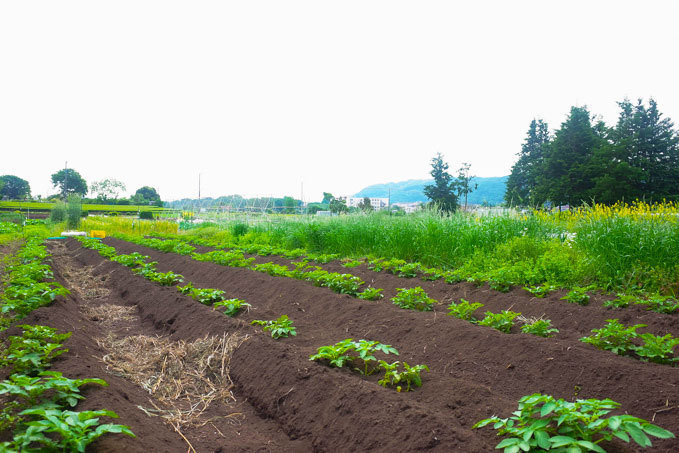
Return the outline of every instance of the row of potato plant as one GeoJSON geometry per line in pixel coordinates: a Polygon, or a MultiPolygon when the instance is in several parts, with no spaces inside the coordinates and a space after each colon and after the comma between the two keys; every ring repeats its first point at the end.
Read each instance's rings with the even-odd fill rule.
{"type": "MultiPolygon", "coordinates": [[[[13,440],[0,443],[1,450],[8,452],[31,451],[73,451],[84,452],[87,445],[106,433],[121,433],[134,437],[128,426],[114,424],[99,424],[99,417],[118,418],[114,412],[106,410],[76,412],[72,410],[83,397],[80,393],[80,387],[91,384],[108,385],[105,381],[97,378],[69,379],[59,372],[47,371],[54,359],[69,350],[63,348],[63,342],[70,337],[71,333],[58,334],[52,327],[37,325],[20,325],[22,336],[9,336],[0,355],[0,366],[9,368],[10,374],[0,385],[0,395],[6,395],[8,399],[0,412],[0,431],[13,431],[13,440]]],[[[21,319],[35,309],[48,305],[59,295],[65,295],[70,292],[59,283],[45,281],[53,278],[51,267],[43,262],[49,255],[39,236],[29,236],[24,246],[17,252],[9,266],[2,297],[3,328],[7,328],[16,319],[21,319]]]]}
{"type": "Polygon", "coordinates": [[[369,288],[361,291],[361,286],[366,283],[358,277],[347,273],[328,272],[317,266],[311,266],[308,261],[292,262],[293,270],[286,266],[273,263],[254,264],[254,258],[245,258],[243,250],[216,250],[204,253],[194,253],[195,248],[178,240],[171,239],[163,240],[155,238],[144,238],[128,235],[115,235],[118,237],[129,242],[166,252],[177,253],[191,256],[194,260],[211,262],[230,267],[243,267],[274,276],[293,278],[310,282],[317,286],[326,287],[340,294],[346,294],[366,300],[374,300],[382,297],[381,289],[369,288]]]}
{"type": "Polygon", "coordinates": [[[49,255],[40,237],[29,236],[23,247],[16,253],[11,262],[5,269],[7,273],[4,284],[3,292],[0,298],[0,311],[2,315],[0,326],[4,330],[16,319],[21,319],[37,308],[48,305],[59,295],[65,295],[70,292],[57,282],[51,281],[53,274],[49,265],[42,262],[49,255]]]}
{"type": "MultiPolygon", "coordinates": [[[[169,271],[164,273],[158,272],[156,268],[157,262],[149,261],[150,257],[136,252],[118,255],[116,249],[103,243],[99,239],[89,238],[79,238],[80,243],[86,248],[98,251],[101,255],[124,266],[131,268],[132,272],[142,276],[149,280],[164,286],[171,286],[183,282],[183,275],[169,271]]],[[[191,282],[183,286],[177,286],[177,290],[181,293],[189,296],[203,304],[212,306],[214,310],[219,310],[231,317],[235,316],[242,311],[250,309],[250,304],[241,299],[225,297],[225,292],[219,289],[205,288],[196,288],[191,282]]]]}
{"type": "Polygon", "coordinates": [[[0,365],[11,370],[9,377],[0,383],[0,395],[6,395],[12,399],[0,410],[0,431],[13,431],[13,440],[0,443],[3,452],[40,451],[62,451],[85,452],[86,446],[106,433],[120,433],[135,437],[128,426],[116,424],[99,424],[100,417],[118,418],[117,414],[111,410],[79,411],[72,410],[83,397],[80,392],[81,387],[92,384],[106,386],[106,381],[97,378],[69,379],[59,372],[47,371],[53,359],[68,351],[63,346],[63,342],[70,337],[71,333],[58,334],[56,330],[47,326],[33,325],[19,325],[23,332],[21,336],[9,336],[9,343],[0,356],[0,365]]]}
{"type": "MultiPolygon", "coordinates": [[[[591,298],[588,292],[597,289],[596,285],[582,286],[571,284],[567,285],[551,283],[545,278],[550,275],[549,268],[556,263],[544,263],[545,269],[531,277],[526,269],[519,269],[502,267],[482,272],[467,272],[464,267],[452,270],[425,266],[418,262],[409,262],[401,259],[365,258],[360,260],[354,259],[344,259],[343,266],[348,267],[355,267],[366,262],[369,269],[377,272],[384,271],[402,278],[412,278],[417,277],[427,281],[443,279],[446,283],[453,284],[466,281],[479,285],[486,283],[494,290],[506,292],[519,285],[536,297],[543,298],[549,294],[560,289],[569,289],[568,294],[560,299],[587,306],[591,298]]],[[[312,253],[300,248],[289,250],[264,244],[239,245],[234,243],[223,243],[217,240],[191,237],[191,242],[201,245],[229,249],[262,256],[276,255],[288,258],[297,258],[324,263],[341,258],[339,254],[320,254],[312,253]]],[[[625,308],[631,303],[646,306],[648,310],[669,314],[679,312],[679,302],[676,297],[654,293],[643,294],[629,290],[627,294],[619,293],[616,299],[604,302],[604,306],[611,308],[625,308]]],[[[175,235],[167,234],[162,237],[172,237],[171,241],[183,242],[175,235]]]]}

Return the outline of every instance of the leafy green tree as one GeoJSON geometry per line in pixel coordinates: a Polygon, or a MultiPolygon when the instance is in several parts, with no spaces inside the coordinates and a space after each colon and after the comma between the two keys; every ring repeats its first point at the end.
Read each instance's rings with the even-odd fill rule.
{"type": "Polygon", "coordinates": [[[295,208],[297,204],[294,198],[290,196],[285,196],[283,200],[283,205],[285,208],[285,213],[292,214],[296,213],[295,212],[295,208]]]}
{"type": "Polygon", "coordinates": [[[434,179],[434,184],[425,186],[424,189],[424,194],[431,200],[431,204],[443,212],[453,212],[457,209],[458,203],[458,199],[456,194],[457,190],[457,183],[447,171],[449,167],[447,163],[444,162],[440,153],[438,153],[431,161],[432,169],[430,173],[434,179]]]}
{"type": "Polygon", "coordinates": [[[117,200],[120,193],[126,190],[125,184],[115,179],[102,179],[104,180],[93,182],[90,186],[90,192],[97,195],[97,198],[105,202],[109,199],[117,200]]]}
{"type": "Polygon", "coordinates": [[[143,186],[137,190],[131,200],[135,204],[153,204],[158,206],[162,206],[162,202],[160,196],[157,192],[156,189],[149,186],[143,186]]]}
{"type": "Polygon", "coordinates": [[[456,179],[457,191],[457,196],[460,197],[464,196],[464,206],[466,210],[467,204],[467,200],[468,194],[472,192],[478,188],[478,184],[474,184],[472,185],[471,181],[475,176],[470,175],[470,170],[471,164],[467,163],[463,163],[461,168],[458,171],[458,175],[456,179]]]}
{"type": "Polygon", "coordinates": [[[595,179],[595,189],[597,200],[606,203],[613,203],[619,200],[645,199],[649,201],[660,201],[664,199],[677,199],[679,195],[679,137],[670,118],[662,118],[655,101],[650,98],[648,108],[640,98],[635,105],[626,99],[618,104],[621,110],[617,124],[608,134],[609,144],[597,152],[597,162],[600,168],[600,174],[595,179]]]}
{"type": "Polygon", "coordinates": [[[30,186],[28,181],[13,175],[5,175],[0,177],[0,198],[19,199],[24,199],[30,196],[30,186]]]}
{"type": "Polygon", "coordinates": [[[73,169],[63,169],[51,175],[51,179],[54,187],[58,187],[60,193],[65,197],[71,194],[78,194],[82,196],[86,195],[88,191],[88,187],[86,182],[78,172],[73,169]]]}
{"type": "Polygon", "coordinates": [[[537,186],[537,180],[540,173],[544,155],[544,150],[550,139],[547,123],[542,120],[538,120],[532,119],[525,141],[522,145],[518,160],[514,165],[507,181],[505,196],[505,201],[510,205],[527,205],[532,203],[531,195],[537,186]]]}
{"type": "Polygon", "coordinates": [[[349,210],[346,204],[346,200],[341,200],[333,197],[330,201],[329,204],[329,209],[332,213],[339,214],[348,212],[349,210]]]}
{"type": "Polygon", "coordinates": [[[332,194],[327,192],[323,192],[323,200],[322,198],[321,204],[329,204],[331,200],[335,198],[332,194]]]}
{"type": "Polygon", "coordinates": [[[605,145],[605,126],[600,122],[593,127],[590,114],[586,107],[572,107],[568,118],[555,133],[554,139],[545,149],[544,163],[538,176],[534,200],[537,204],[541,204],[545,201],[550,201],[555,205],[567,204],[572,205],[590,201],[595,195],[593,188],[595,184],[594,177],[599,173],[600,169],[592,165],[592,159],[595,150],[605,145]]]}
{"type": "Polygon", "coordinates": [[[362,201],[358,203],[358,208],[363,211],[366,212],[370,212],[374,210],[373,205],[372,207],[371,201],[369,197],[364,197],[362,201]]]}

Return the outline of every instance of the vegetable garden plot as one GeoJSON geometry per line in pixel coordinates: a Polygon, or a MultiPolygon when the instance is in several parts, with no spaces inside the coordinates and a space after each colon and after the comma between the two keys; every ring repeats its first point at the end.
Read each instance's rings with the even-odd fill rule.
{"type": "MultiPolygon", "coordinates": [[[[579,326],[588,323],[597,328],[604,325],[590,322],[591,312],[605,319],[605,309],[562,302],[544,304],[547,311],[559,306],[569,310],[547,312],[560,332],[552,339],[517,333],[507,334],[446,316],[445,305],[436,306],[433,312],[414,312],[397,308],[386,299],[370,303],[292,279],[271,276],[243,268],[231,268],[107,239],[121,253],[140,252],[158,263],[159,271],[175,271],[198,287],[216,288],[248,301],[253,309],[241,315],[243,329],[251,329],[253,337],[235,351],[231,366],[237,396],[249,398],[263,415],[275,419],[291,437],[308,439],[322,451],[376,448],[404,450],[422,448],[467,451],[490,451],[499,441],[490,429],[472,430],[473,423],[493,415],[509,416],[520,397],[538,392],[570,400],[581,398],[610,398],[622,404],[622,409],[677,433],[678,429],[676,387],[679,383],[678,368],[637,361],[602,351],[577,340],[592,330],[579,326]],[[307,360],[321,346],[333,344],[346,338],[375,340],[396,347],[407,363],[427,364],[431,371],[422,375],[423,387],[407,394],[379,387],[377,378],[365,377],[352,370],[335,370],[307,360]],[[246,325],[253,319],[275,319],[286,313],[294,322],[298,336],[279,340],[246,325]]],[[[677,440],[652,439],[656,451],[674,451],[678,448],[677,440]]],[[[673,318],[643,311],[655,321],[654,327],[672,326],[673,318]]],[[[445,301],[456,288],[448,285],[428,294],[445,301]]],[[[523,301],[516,294],[514,299],[524,305],[543,304],[525,293],[523,301]]],[[[167,325],[167,314],[154,322],[167,325]]],[[[405,279],[394,279],[394,283],[403,288],[405,279]]],[[[175,319],[170,328],[180,330],[175,319]]],[[[497,303],[507,295],[498,293],[497,303]]],[[[470,285],[460,285],[470,291],[470,285]]]]}

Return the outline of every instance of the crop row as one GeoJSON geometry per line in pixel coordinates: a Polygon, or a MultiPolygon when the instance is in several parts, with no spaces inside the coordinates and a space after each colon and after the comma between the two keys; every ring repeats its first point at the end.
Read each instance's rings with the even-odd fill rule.
{"type": "MultiPolygon", "coordinates": [[[[97,378],[69,379],[59,372],[48,371],[53,359],[68,351],[62,344],[72,333],[58,334],[56,329],[39,325],[19,325],[23,332],[21,336],[10,336],[0,355],[0,366],[10,368],[9,377],[0,383],[0,395],[5,395],[9,398],[0,412],[0,431],[13,431],[13,439],[0,444],[1,450],[7,452],[32,451],[71,451],[84,452],[87,445],[106,433],[121,433],[134,437],[128,426],[115,424],[99,424],[99,417],[118,418],[114,412],[106,410],[76,412],[71,409],[83,398],[79,387],[94,384],[105,386],[106,382],[97,378]]],[[[5,282],[2,298],[3,328],[7,328],[14,320],[23,318],[35,309],[50,304],[56,296],[68,294],[68,290],[56,282],[45,282],[53,277],[51,268],[42,261],[49,255],[39,237],[29,237],[8,267],[8,277],[5,282]]]]}
{"type": "MultiPolygon", "coordinates": [[[[231,242],[226,243],[213,239],[193,237],[189,241],[198,245],[207,246],[261,256],[278,256],[292,259],[302,258],[306,261],[313,261],[323,264],[335,260],[343,260],[343,267],[354,267],[365,263],[369,269],[378,272],[383,271],[401,278],[420,278],[426,281],[442,280],[449,284],[454,284],[465,281],[473,283],[478,286],[487,283],[491,289],[501,292],[509,292],[513,287],[520,286],[535,297],[542,298],[553,292],[564,288],[570,290],[561,300],[586,306],[591,298],[588,293],[597,287],[593,285],[583,287],[572,284],[567,285],[550,283],[552,273],[557,272],[558,263],[536,263],[536,268],[532,270],[502,267],[481,271],[469,272],[464,266],[453,270],[426,266],[418,262],[408,262],[402,259],[364,258],[359,260],[343,258],[337,254],[320,254],[312,253],[300,248],[289,250],[264,244],[253,244],[241,245],[231,242]]],[[[651,311],[670,314],[679,312],[679,301],[674,297],[657,293],[645,294],[626,294],[618,293],[617,298],[603,303],[607,308],[625,308],[631,304],[642,305],[651,311]]],[[[170,244],[160,245],[157,239],[141,239],[153,245],[146,245],[163,251],[189,250],[190,244],[172,234],[161,234],[170,244]],[[172,250],[175,245],[178,250],[172,250]]],[[[115,235],[121,239],[139,243],[139,238],[129,235],[115,235]]]]}

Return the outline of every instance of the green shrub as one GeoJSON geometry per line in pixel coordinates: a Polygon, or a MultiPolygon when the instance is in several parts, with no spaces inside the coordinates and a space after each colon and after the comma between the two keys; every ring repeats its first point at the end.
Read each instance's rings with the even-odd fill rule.
{"type": "Polygon", "coordinates": [[[139,219],[149,220],[153,220],[154,219],[153,212],[151,211],[140,211],[139,214],[139,219]]]}
{"type": "Polygon", "coordinates": [[[81,198],[79,195],[73,194],[68,196],[67,215],[67,224],[68,228],[72,230],[77,229],[80,224],[81,218],[82,209],[81,198]]]}
{"type": "Polygon", "coordinates": [[[66,219],[67,213],[67,209],[66,204],[61,201],[58,201],[51,210],[49,219],[54,223],[58,223],[62,222],[66,219]]]}

